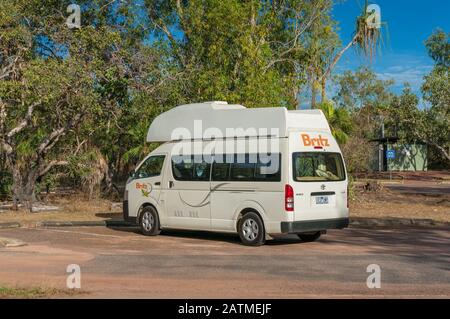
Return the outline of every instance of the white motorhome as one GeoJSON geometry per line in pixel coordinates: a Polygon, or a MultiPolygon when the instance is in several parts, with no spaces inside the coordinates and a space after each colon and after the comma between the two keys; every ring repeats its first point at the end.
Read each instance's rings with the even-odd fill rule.
{"type": "Polygon", "coordinates": [[[225,102],[208,102],[178,106],[160,115],[152,123],[148,131],[147,142],[164,142],[146,157],[131,174],[126,186],[124,202],[124,219],[139,224],[144,235],[158,235],[161,229],[183,229],[238,233],[243,243],[247,245],[261,245],[272,236],[280,234],[297,234],[303,241],[314,241],[329,229],[341,229],[348,226],[348,182],[344,163],[339,146],[333,137],[326,119],[321,110],[289,111],[285,107],[248,109],[241,105],[230,105],[225,102]]]}

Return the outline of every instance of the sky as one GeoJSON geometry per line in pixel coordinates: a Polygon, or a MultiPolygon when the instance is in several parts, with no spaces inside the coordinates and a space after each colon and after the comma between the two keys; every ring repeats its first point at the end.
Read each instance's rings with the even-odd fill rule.
{"type": "MultiPolygon", "coordinates": [[[[368,2],[380,5],[382,21],[387,23],[387,27],[383,28],[383,43],[379,54],[371,62],[360,56],[352,49],[345,54],[336,67],[335,73],[340,73],[346,70],[354,70],[363,65],[368,65],[383,79],[393,79],[396,83],[393,88],[393,92],[400,93],[405,82],[409,82],[414,92],[419,94],[424,75],[430,72],[433,67],[433,61],[428,57],[424,42],[438,27],[450,33],[450,0],[378,0],[368,2]]],[[[333,12],[333,16],[339,23],[341,41],[346,44],[350,41],[354,31],[355,23],[355,17],[359,15],[364,4],[364,0],[337,0],[333,12]]]]}

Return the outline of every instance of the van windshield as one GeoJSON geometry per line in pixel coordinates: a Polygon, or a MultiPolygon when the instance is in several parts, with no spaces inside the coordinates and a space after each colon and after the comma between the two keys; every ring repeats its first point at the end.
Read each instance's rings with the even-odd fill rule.
{"type": "Polygon", "coordinates": [[[345,180],[345,171],[341,155],[337,153],[309,152],[299,152],[293,154],[293,175],[294,181],[303,182],[314,182],[337,181],[341,181],[345,180]]]}

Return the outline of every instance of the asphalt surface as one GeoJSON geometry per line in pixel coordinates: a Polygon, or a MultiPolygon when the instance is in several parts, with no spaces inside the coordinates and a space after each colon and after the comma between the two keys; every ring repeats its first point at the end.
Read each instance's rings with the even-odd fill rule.
{"type": "Polygon", "coordinates": [[[167,231],[156,237],[144,237],[134,228],[75,227],[45,229],[0,229],[0,237],[25,241],[27,246],[0,248],[0,286],[19,287],[48,287],[65,289],[67,276],[66,269],[68,264],[78,264],[81,268],[81,292],[74,297],[89,298],[97,297],[180,298],[336,298],[385,297],[414,298],[420,297],[450,298],[450,229],[348,229],[341,231],[331,231],[315,243],[303,243],[294,236],[281,237],[258,248],[242,246],[236,236],[201,232],[167,231]],[[381,267],[381,289],[368,289],[366,282],[368,275],[367,266],[375,263],[381,267]]]}

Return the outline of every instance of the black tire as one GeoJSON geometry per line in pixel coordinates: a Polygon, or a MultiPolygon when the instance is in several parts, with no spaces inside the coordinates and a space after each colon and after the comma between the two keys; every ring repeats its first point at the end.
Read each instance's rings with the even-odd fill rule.
{"type": "Polygon", "coordinates": [[[315,232],[317,233],[309,234],[298,234],[298,237],[304,242],[313,242],[319,239],[321,235],[321,232],[315,232]]]}
{"type": "Polygon", "coordinates": [[[147,206],[142,209],[142,211],[140,215],[139,225],[143,235],[148,236],[155,236],[159,234],[160,232],[160,226],[159,217],[157,212],[155,208],[151,206],[147,206]]]}
{"type": "Polygon", "coordinates": [[[254,212],[249,212],[244,215],[238,222],[238,233],[242,243],[248,246],[262,246],[265,242],[265,231],[262,219],[254,212]]]}

